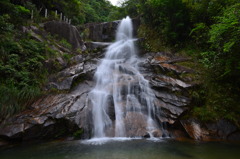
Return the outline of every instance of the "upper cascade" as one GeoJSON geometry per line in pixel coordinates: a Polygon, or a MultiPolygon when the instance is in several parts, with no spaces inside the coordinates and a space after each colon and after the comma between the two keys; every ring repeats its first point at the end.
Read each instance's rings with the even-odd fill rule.
{"type": "Polygon", "coordinates": [[[122,20],[118,28],[116,38],[117,41],[131,39],[133,39],[133,25],[131,20],[130,17],[127,16],[126,18],[122,20]]]}
{"type": "Polygon", "coordinates": [[[137,53],[134,43],[133,35],[133,27],[131,18],[127,17],[122,20],[118,27],[116,35],[116,41],[108,47],[105,56],[101,61],[95,73],[96,86],[90,93],[91,99],[93,106],[92,112],[93,120],[93,137],[97,138],[104,137],[132,137],[153,136],[161,136],[161,130],[154,120],[154,116],[156,109],[154,105],[154,94],[150,88],[148,82],[138,70],[138,59],[136,55],[137,53]]]}

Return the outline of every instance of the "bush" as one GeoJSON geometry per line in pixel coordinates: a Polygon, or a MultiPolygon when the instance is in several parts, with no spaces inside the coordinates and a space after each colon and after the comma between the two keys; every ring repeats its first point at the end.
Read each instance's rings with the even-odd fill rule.
{"type": "Polygon", "coordinates": [[[177,46],[187,40],[189,33],[189,19],[188,10],[184,3],[183,4],[181,0],[149,0],[142,6],[141,7],[143,14],[144,21],[153,28],[158,31],[159,35],[167,44],[173,46],[177,46]]]}
{"type": "Polygon", "coordinates": [[[209,33],[210,39],[209,41],[211,45],[212,51],[214,53],[213,58],[209,59],[211,62],[213,69],[215,69],[214,73],[215,73],[216,77],[222,80],[228,81],[231,80],[231,82],[237,84],[239,87],[240,83],[240,61],[239,63],[240,56],[239,52],[240,48],[240,31],[239,33],[240,27],[240,4],[238,3],[225,9],[222,16],[220,16],[216,17],[217,23],[212,25],[209,33]]]}
{"type": "MultiPolygon", "coordinates": [[[[6,24],[5,26],[4,31],[0,33],[0,49],[0,84],[0,120],[4,118],[12,115],[24,109],[29,105],[30,105],[34,98],[38,97],[42,93],[41,88],[45,81],[47,76],[47,72],[45,67],[43,67],[43,63],[46,59],[49,51],[45,49],[45,44],[31,39],[31,38],[26,35],[11,29],[5,29],[5,28],[9,28],[6,24]]],[[[0,15],[0,20],[4,21],[8,18],[0,15]]]]}

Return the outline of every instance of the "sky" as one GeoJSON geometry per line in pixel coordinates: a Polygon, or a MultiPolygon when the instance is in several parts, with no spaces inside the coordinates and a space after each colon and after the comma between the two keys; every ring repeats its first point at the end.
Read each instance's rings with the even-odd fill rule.
{"type": "Polygon", "coordinates": [[[118,2],[119,1],[121,0],[107,0],[109,1],[114,5],[116,6],[118,2]]]}

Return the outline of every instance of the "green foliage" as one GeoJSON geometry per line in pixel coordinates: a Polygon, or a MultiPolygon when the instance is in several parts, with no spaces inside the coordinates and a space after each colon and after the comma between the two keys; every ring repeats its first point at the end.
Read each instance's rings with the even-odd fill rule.
{"type": "MultiPolygon", "coordinates": [[[[50,0],[34,1],[32,0],[32,3],[36,5],[39,10],[43,7],[46,8],[51,11],[55,12],[56,9],[59,13],[63,13],[63,15],[71,19],[72,20],[72,24],[76,25],[85,23],[94,22],[98,22],[109,21],[109,17],[110,13],[114,8],[110,3],[109,1],[105,0],[90,0],[92,1],[86,0],[60,0],[62,1],[57,0],[53,0],[49,1],[50,0]]],[[[40,14],[44,15],[44,14],[43,10],[40,14]]]]}
{"type": "Polygon", "coordinates": [[[48,55],[48,50],[46,49],[45,44],[31,39],[28,35],[21,33],[14,29],[13,24],[9,22],[11,18],[7,14],[0,16],[0,24],[1,28],[0,37],[0,85],[0,120],[22,110],[31,103],[34,98],[38,97],[41,93],[41,85],[45,82],[46,76],[46,68],[42,66],[48,55]]]}
{"type": "Polygon", "coordinates": [[[62,39],[62,40],[58,42],[66,48],[70,50],[72,49],[72,45],[69,43],[68,43],[66,39],[62,39]]]}
{"type": "MultiPolygon", "coordinates": [[[[125,0],[120,8],[113,6],[106,0],[50,0],[43,0],[39,1],[31,0],[26,1],[12,0],[0,0],[0,15],[0,112],[1,119],[24,109],[35,98],[42,92],[41,87],[44,83],[48,74],[44,65],[44,61],[57,55],[48,44],[38,42],[17,30],[23,25],[28,25],[34,22],[39,23],[47,20],[60,19],[55,14],[55,10],[72,19],[72,24],[81,24],[91,22],[99,22],[120,19],[128,15],[132,17],[140,17],[143,21],[142,25],[138,31],[140,36],[146,39],[142,46],[147,51],[165,51],[169,48],[186,50],[187,54],[203,65],[198,69],[206,68],[203,81],[203,87],[194,89],[191,93],[195,107],[193,107],[192,114],[203,120],[213,120],[221,118],[225,118],[237,122],[239,116],[240,78],[240,56],[239,52],[240,48],[240,5],[239,0],[125,0]],[[48,9],[49,17],[44,19],[44,11],[46,7],[48,9]],[[30,21],[31,12],[33,11],[34,19],[30,21]]],[[[66,48],[71,49],[71,45],[64,40],[59,41],[66,48]]],[[[62,56],[67,60],[71,58],[67,53],[62,56]]],[[[87,35],[89,31],[85,30],[82,34],[83,37],[87,35]]],[[[56,61],[55,68],[59,65],[56,61]]]]}
{"type": "Polygon", "coordinates": [[[90,0],[92,1],[83,0],[82,4],[83,3],[84,4],[83,7],[84,7],[83,9],[85,13],[85,23],[92,22],[98,22],[109,21],[109,15],[113,9],[113,7],[110,3],[109,1],[103,0],[90,0]]]}
{"type": "MultiPolygon", "coordinates": [[[[240,103],[238,102],[240,91],[240,53],[239,55],[240,45],[240,5],[239,0],[203,0],[199,1],[191,0],[147,0],[149,1],[134,0],[136,4],[133,12],[143,16],[144,24],[140,27],[139,36],[146,38],[143,48],[147,51],[162,51],[169,47],[174,47],[175,51],[183,46],[188,55],[192,57],[203,65],[195,70],[199,70],[202,66],[206,68],[205,73],[201,75],[207,77],[199,81],[203,82],[203,87],[195,89],[191,95],[195,104],[192,111],[193,115],[203,120],[216,120],[220,118],[225,118],[237,122],[239,118],[240,103]]],[[[123,15],[129,14],[128,9],[125,8],[134,8],[131,4],[134,1],[129,0],[124,6],[123,15]]]]}
{"type": "Polygon", "coordinates": [[[155,52],[159,52],[157,51],[162,50],[166,51],[166,42],[161,39],[158,34],[157,31],[146,25],[141,25],[138,31],[138,35],[141,37],[145,37],[145,39],[143,43],[141,45],[142,48],[140,48],[146,50],[144,51],[155,52]]]}
{"type": "Polygon", "coordinates": [[[206,85],[206,100],[205,104],[201,107],[194,108],[193,113],[195,115],[202,119],[206,120],[224,118],[228,119],[235,122],[237,124],[239,124],[240,105],[239,99],[240,85],[240,65],[239,61],[240,57],[239,51],[240,47],[240,39],[239,41],[240,33],[240,2],[235,4],[227,7],[221,12],[219,16],[214,17],[215,21],[210,27],[208,34],[208,38],[205,38],[209,43],[211,47],[210,49],[206,49],[206,51],[201,53],[201,61],[209,70],[207,75],[208,79],[205,81],[204,85],[206,85]]]}
{"type": "Polygon", "coordinates": [[[5,32],[5,33],[8,32],[12,32],[14,27],[14,25],[10,23],[9,22],[10,16],[7,14],[2,15],[4,16],[0,16],[0,29],[2,33],[5,32]]]}
{"type": "Polygon", "coordinates": [[[20,26],[26,24],[27,22],[28,17],[30,17],[30,11],[26,8],[23,6],[19,5],[15,5],[11,3],[10,4],[10,0],[2,0],[1,2],[0,0],[1,12],[0,10],[0,15],[5,15],[3,14],[9,15],[9,22],[15,25],[16,26],[20,26]]]}
{"type": "Polygon", "coordinates": [[[239,124],[240,104],[239,100],[239,95],[234,92],[233,89],[234,89],[231,84],[220,84],[213,81],[209,81],[209,82],[204,84],[205,88],[204,87],[197,91],[199,92],[201,91],[205,93],[198,97],[202,100],[199,105],[195,106],[192,111],[192,115],[204,121],[212,121],[217,120],[223,118],[230,120],[236,123],[237,124],[239,124]]]}
{"type": "Polygon", "coordinates": [[[80,130],[75,131],[73,135],[75,139],[80,139],[82,135],[84,132],[84,130],[82,129],[78,129],[80,130]]]}
{"type": "Polygon", "coordinates": [[[207,46],[207,41],[205,40],[209,38],[208,37],[209,27],[204,23],[196,23],[195,25],[194,23],[194,27],[191,31],[189,35],[194,41],[196,45],[196,46],[200,47],[204,47],[207,46]]]}
{"type": "MultiPolygon", "coordinates": [[[[41,22],[58,18],[55,14],[56,9],[58,13],[62,12],[65,16],[72,18],[72,24],[78,24],[86,22],[94,22],[107,21],[109,13],[110,13],[113,7],[107,0],[96,0],[92,1],[82,0],[66,0],[60,1],[54,0],[50,1],[46,0],[38,1],[33,1],[1,0],[0,3],[1,7],[0,14],[0,120],[1,120],[23,110],[30,105],[33,100],[43,93],[42,87],[46,81],[48,74],[54,72],[45,67],[44,66],[45,61],[56,56],[58,54],[48,45],[52,44],[35,41],[30,36],[18,30],[21,26],[32,24],[32,22],[40,23],[41,22]],[[44,18],[44,11],[46,7],[48,10],[48,19],[44,18]],[[33,14],[33,20],[30,19],[32,12],[33,14]]],[[[66,48],[70,49],[73,47],[64,39],[58,42],[66,48]]],[[[63,58],[68,61],[72,56],[68,54],[64,54],[63,58]]],[[[51,43],[56,43],[56,39],[50,38],[51,43]]],[[[59,64],[57,61],[53,67],[57,69],[59,64]]]]}
{"type": "Polygon", "coordinates": [[[179,41],[183,42],[187,39],[189,30],[188,26],[189,18],[187,7],[183,4],[181,0],[148,0],[141,8],[144,14],[143,15],[145,22],[158,32],[159,36],[166,42],[166,44],[173,46],[177,46],[180,44],[179,41]]]}
{"type": "Polygon", "coordinates": [[[63,58],[68,61],[70,61],[70,60],[73,56],[73,55],[66,53],[64,55],[63,53],[63,58]]]}
{"type": "Polygon", "coordinates": [[[1,9],[0,14],[7,14],[11,15],[11,22],[15,25],[21,25],[26,24],[30,19],[32,11],[33,13],[33,21],[37,23],[43,22],[47,20],[55,20],[61,17],[54,14],[56,10],[58,14],[62,13],[64,17],[65,16],[71,19],[72,24],[76,25],[85,23],[94,22],[101,22],[110,20],[110,14],[114,11],[116,7],[112,6],[110,2],[106,0],[64,0],[58,1],[60,0],[43,0],[39,1],[31,0],[27,1],[9,0],[1,0],[0,4],[2,8],[1,9]],[[45,13],[45,9],[48,9],[48,18],[44,18],[45,13]]]}
{"type": "Polygon", "coordinates": [[[23,110],[32,102],[32,100],[39,96],[41,91],[40,90],[39,88],[30,86],[26,86],[20,89],[19,89],[13,85],[0,85],[0,113],[1,117],[0,119],[11,116],[11,115],[23,110]]]}
{"type": "Polygon", "coordinates": [[[226,81],[230,80],[238,85],[240,82],[239,78],[240,76],[240,61],[239,63],[240,56],[239,52],[240,46],[240,15],[240,5],[239,3],[224,9],[223,15],[221,16],[216,17],[216,19],[217,23],[212,25],[210,30],[209,33],[210,38],[209,41],[211,45],[212,51],[212,58],[207,58],[211,63],[212,67],[217,71],[214,71],[216,77],[226,81]]]}
{"type": "Polygon", "coordinates": [[[116,8],[114,13],[112,13],[112,17],[115,17],[115,19],[122,19],[124,17],[128,16],[132,17],[136,17],[140,15],[141,14],[142,14],[140,10],[141,10],[142,6],[145,4],[144,0],[127,0],[123,2],[122,3],[120,8],[116,8]]]}
{"type": "Polygon", "coordinates": [[[165,43],[164,45],[178,47],[184,43],[188,38],[189,33],[190,29],[189,24],[189,16],[188,9],[184,3],[180,0],[147,0],[149,1],[141,0],[128,0],[123,3],[121,9],[120,7],[114,16],[119,18],[128,15],[132,17],[136,17],[140,15],[144,21],[145,25],[152,28],[152,29],[157,35],[161,41],[165,43]]]}

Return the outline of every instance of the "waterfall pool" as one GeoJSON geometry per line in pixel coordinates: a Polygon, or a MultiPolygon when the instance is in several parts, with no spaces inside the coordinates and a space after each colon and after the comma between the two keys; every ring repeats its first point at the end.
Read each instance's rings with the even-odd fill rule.
{"type": "Polygon", "coordinates": [[[25,144],[4,148],[0,148],[0,158],[3,159],[238,159],[240,156],[240,143],[214,142],[207,142],[185,141],[186,142],[175,141],[171,139],[155,139],[151,140],[143,139],[117,138],[113,139],[105,138],[100,140],[98,139],[85,140],[63,141],[57,141],[45,143],[31,144],[25,144]]]}

